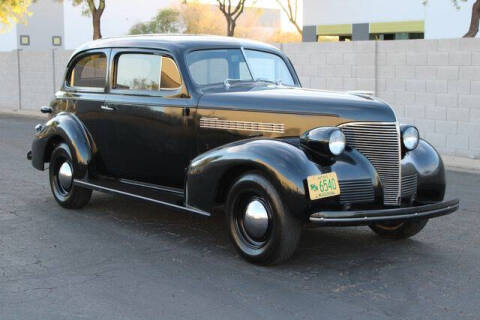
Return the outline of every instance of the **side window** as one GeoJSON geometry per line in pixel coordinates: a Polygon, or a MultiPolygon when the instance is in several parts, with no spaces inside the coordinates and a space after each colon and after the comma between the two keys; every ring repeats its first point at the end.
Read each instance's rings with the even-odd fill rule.
{"type": "Polygon", "coordinates": [[[159,90],[160,84],[161,56],[151,54],[147,54],[125,53],[127,54],[122,54],[118,57],[116,65],[116,79],[114,87],[116,89],[139,90],[159,90]]]}
{"type": "Polygon", "coordinates": [[[106,57],[103,53],[96,53],[85,56],[79,59],[71,70],[69,74],[69,78],[67,79],[67,83],[69,87],[77,87],[100,88],[104,88],[106,79],[106,68],[107,64],[106,57]]]}
{"type": "Polygon", "coordinates": [[[158,91],[164,89],[178,89],[181,85],[181,77],[174,60],[168,57],[163,57],[159,55],[144,53],[125,53],[119,55],[116,61],[116,75],[113,88],[116,89],[144,91],[158,91]]]}

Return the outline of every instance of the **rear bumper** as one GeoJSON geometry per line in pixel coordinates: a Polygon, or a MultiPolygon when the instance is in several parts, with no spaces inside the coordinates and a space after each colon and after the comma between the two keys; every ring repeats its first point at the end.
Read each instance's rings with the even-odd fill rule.
{"type": "Polygon", "coordinates": [[[309,219],[314,224],[329,226],[346,226],[365,225],[377,223],[397,221],[403,221],[417,219],[427,219],[449,214],[455,211],[459,208],[459,200],[457,199],[437,203],[411,207],[373,210],[345,211],[323,211],[312,214],[309,219]]]}

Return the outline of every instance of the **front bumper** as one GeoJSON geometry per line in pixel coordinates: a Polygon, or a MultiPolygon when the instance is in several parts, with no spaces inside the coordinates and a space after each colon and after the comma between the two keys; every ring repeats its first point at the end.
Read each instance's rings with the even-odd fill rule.
{"type": "Polygon", "coordinates": [[[416,206],[400,208],[383,209],[373,210],[345,211],[323,211],[312,214],[309,219],[311,223],[327,226],[346,226],[365,225],[388,222],[399,222],[416,219],[427,219],[449,214],[455,211],[459,208],[459,200],[457,199],[431,204],[416,206]]]}

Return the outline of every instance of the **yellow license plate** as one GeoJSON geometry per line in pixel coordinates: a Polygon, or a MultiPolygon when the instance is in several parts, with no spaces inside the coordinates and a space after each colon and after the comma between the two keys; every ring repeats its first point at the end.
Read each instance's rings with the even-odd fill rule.
{"type": "Polygon", "coordinates": [[[311,200],[315,200],[338,195],[340,194],[340,188],[337,176],[335,172],[331,172],[333,173],[328,173],[319,175],[309,176],[307,179],[309,194],[311,200]]]}

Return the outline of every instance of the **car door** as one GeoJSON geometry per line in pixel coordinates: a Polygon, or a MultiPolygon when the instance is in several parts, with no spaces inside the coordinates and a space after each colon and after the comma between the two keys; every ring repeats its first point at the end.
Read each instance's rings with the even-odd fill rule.
{"type": "Polygon", "coordinates": [[[67,101],[66,107],[68,111],[73,112],[86,127],[92,137],[96,147],[96,151],[94,165],[93,169],[102,174],[112,174],[106,169],[110,167],[112,160],[111,146],[115,138],[114,129],[114,124],[110,116],[105,110],[105,103],[108,74],[108,63],[111,49],[103,49],[99,50],[91,50],[81,53],[73,59],[67,70],[64,88],[64,97],[67,101]]]}
{"type": "Polygon", "coordinates": [[[114,165],[117,177],[171,187],[183,188],[185,176],[185,171],[195,151],[196,145],[193,122],[195,106],[187,91],[176,63],[172,55],[162,51],[139,49],[114,49],[111,54],[111,88],[105,103],[115,123],[115,132],[116,138],[112,148],[115,155],[114,165]]]}

